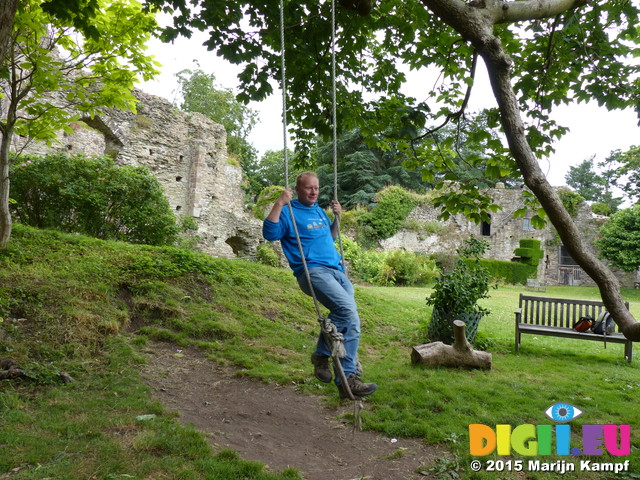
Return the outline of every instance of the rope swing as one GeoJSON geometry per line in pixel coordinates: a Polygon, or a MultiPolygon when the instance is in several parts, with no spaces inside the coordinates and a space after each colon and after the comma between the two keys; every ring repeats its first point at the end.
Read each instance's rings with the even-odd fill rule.
{"type": "MultiPolygon", "coordinates": [[[[291,202],[289,202],[288,206],[302,262],[305,275],[315,307],[318,320],[323,337],[329,347],[335,368],[349,398],[355,402],[354,427],[359,425],[361,404],[351,391],[339,359],[346,355],[342,334],[338,332],[336,326],[327,318],[322,315],[320,304],[313,288],[291,202]]],[[[285,188],[289,188],[290,183],[289,178],[287,136],[287,102],[284,25],[284,9],[283,0],[279,1],[280,12],[281,74],[282,106],[284,158],[285,188]]],[[[335,1],[331,0],[331,20],[332,24],[331,53],[332,103],[333,137],[334,200],[337,200],[337,138],[336,115],[336,78],[335,55],[335,1]]],[[[344,260],[342,243],[339,228],[339,217],[336,217],[340,250],[340,254],[344,260]]]]}

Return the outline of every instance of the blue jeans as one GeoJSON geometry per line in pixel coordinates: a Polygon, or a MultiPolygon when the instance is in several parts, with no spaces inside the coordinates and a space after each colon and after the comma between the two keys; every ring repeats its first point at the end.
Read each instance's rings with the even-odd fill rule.
{"type": "MultiPolygon", "coordinates": [[[[360,321],[354,297],[354,288],[347,276],[339,270],[327,267],[314,267],[309,269],[309,275],[315,295],[319,302],[330,311],[328,317],[343,336],[346,356],[340,359],[341,365],[346,376],[356,373],[357,354],[360,336],[360,321]]],[[[321,332],[316,347],[316,355],[331,356],[330,351],[321,332]]],[[[297,279],[301,289],[306,295],[311,295],[306,276],[303,272],[297,279]]],[[[336,384],[340,385],[340,377],[336,374],[336,384]]]]}

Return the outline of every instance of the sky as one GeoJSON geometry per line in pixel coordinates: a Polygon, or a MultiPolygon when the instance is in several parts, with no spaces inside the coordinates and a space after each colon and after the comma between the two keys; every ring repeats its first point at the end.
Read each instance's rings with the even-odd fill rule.
{"type": "MultiPolygon", "coordinates": [[[[625,150],[634,145],[640,144],[640,129],[634,110],[608,112],[595,104],[579,104],[557,108],[553,118],[560,124],[571,129],[555,146],[556,152],[550,158],[541,160],[539,164],[553,186],[565,185],[565,176],[570,168],[595,154],[596,162],[604,160],[612,150],[625,150]]],[[[171,44],[164,44],[153,38],[149,43],[149,52],[161,63],[160,74],[155,80],[138,84],[139,88],[147,93],[160,96],[172,102],[181,101],[177,96],[178,85],[176,74],[182,70],[199,68],[206,73],[215,75],[218,86],[236,90],[239,67],[228,63],[205,48],[202,43],[206,38],[205,34],[197,31],[191,39],[179,38],[171,44]]],[[[258,112],[259,120],[249,137],[249,141],[258,151],[260,156],[269,150],[282,150],[284,143],[282,121],[282,99],[277,81],[273,80],[274,93],[263,102],[249,104],[251,108],[258,112]]],[[[495,100],[490,89],[486,71],[478,67],[478,75],[469,105],[471,112],[482,107],[495,106],[495,100]]],[[[429,76],[422,72],[410,72],[406,92],[421,101],[420,92],[432,85],[424,79],[429,76]]],[[[294,147],[290,138],[286,143],[289,148],[294,147]]]]}

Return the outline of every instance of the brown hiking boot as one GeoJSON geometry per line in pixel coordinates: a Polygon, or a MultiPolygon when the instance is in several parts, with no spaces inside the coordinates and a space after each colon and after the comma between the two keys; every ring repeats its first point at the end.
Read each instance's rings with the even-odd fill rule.
{"type": "Polygon", "coordinates": [[[329,357],[320,355],[313,353],[311,357],[311,361],[314,366],[314,374],[317,379],[324,383],[330,383],[332,379],[332,374],[329,365],[329,357]]]}
{"type": "MultiPolygon", "coordinates": [[[[367,396],[373,393],[377,390],[377,383],[363,383],[356,375],[352,374],[347,378],[347,382],[352,393],[355,398],[359,398],[367,396]]],[[[338,387],[340,398],[350,398],[346,389],[341,383],[338,387]]]]}

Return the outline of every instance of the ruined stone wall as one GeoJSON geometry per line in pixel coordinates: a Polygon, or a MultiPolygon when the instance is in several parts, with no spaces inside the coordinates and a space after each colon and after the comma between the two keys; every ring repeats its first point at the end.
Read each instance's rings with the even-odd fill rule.
{"type": "MultiPolygon", "coordinates": [[[[109,154],[121,165],[138,165],[147,167],[159,180],[176,214],[193,216],[197,220],[200,249],[213,255],[230,257],[252,255],[261,241],[261,223],[246,210],[241,168],[228,161],[224,128],[200,114],[183,112],[174,107],[165,99],[136,90],[135,94],[139,101],[136,114],[112,109],[94,118],[85,118],[74,126],[74,134],[59,133],[58,142],[51,147],[19,137],[14,137],[13,150],[37,154],[82,152],[89,155],[109,154]]],[[[546,255],[539,267],[538,276],[548,284],[592,285],[593,281],[578,267],[561,264],[561,243],[551,224],[540,230],[531,229],[528,221],[531,215],[515,219],[514,212],[523,206],[522,189],[495,188],[489,194],[502,209],[492,214],[490,225],[477,225],[461,215],[455,215],[445,222],[438,221],[438,211],[430,205],[416,207],[408,218],[415,223],[441,224],[436,232],[417,229],[401,229],[396,235],[381,242],[383,250],[402,249],[426,253],[453,253],[471,233],[489,240],[491,247],[487,257],[502,260],[511,260],[521,238],[538,238],[546,255]]],[[[588,205],[583,204],[579,210],[576,221],[588,244],[593,245],[599,227],[605,219],[593,214],[588,205]]],[[[623,286],[633,286],[636,275],[614,270],[623,286]]]]}
{"type": "Polygon", "coordinates": [[[229,162],[226,149],[226,133],[224,128],[201,114],[182,112],[162,98],[136,90],[135,94],[139,101],[136,114],[112,109],[94,118],[85,118],[74,126],[74,134],[59,133],[57,145],[50,147],[38,142],[27,142],[25,138],[15,137],[13,148],[28,153],[44,154],[50,152],[67,153],[80,152],[99,155],[110,154],[118,165],[146,166],[159,180],[176,214],[193,216],[198,224],[199,249],[214,255],[230,257],[254,254],[261,237],[261,223],[245,210],[245,204],[241,168],[229,162]]]}
{"type": "MultiPolygon", "coordinates": [[[[487,225],[478,225],[468,220],[462,215],[452,216],[448,221],[440,222],[441,230],[435,233],[426,234],[420,231],[402,229],[393,236],[380,242],[384,250],[401,249],[428,254],[439,253],[454,253],[470,235],[475,235],[488,241],[491,246],[485,257],[500,260],[509,261],[515,258],[515,249],[519,247],[520,239],[531,238],[540,240],[545,255],[538,267],[538,277],[548,285],[568,284],[573,285],[594,285],[593,281],[581,268],[561,260],[567,257],[561,255],[562,245],[554,227],[549,222],[544,229],[533,229],[530,224],[531,212],[522,217],[515,218],[513,213],[524,205],[523,189],[506,189],[500,186],[488,192],[496,204],[503,208],[499,211],[491,214],[491,223],[487,225]]],[[[593,214],[588,204],[582,203],[575,218],[576,223],[586,242],[595,253],[594,243],[597,237],[598,230],[606,218],[593,214]]],[[[413,210],[407,219],[432,223],[437,222],[438,211],[431,205],[422,205],[413,210]]],[[[612,268],[622,286],[633,287],[637,273],[630,273],[612,268]]]]}

